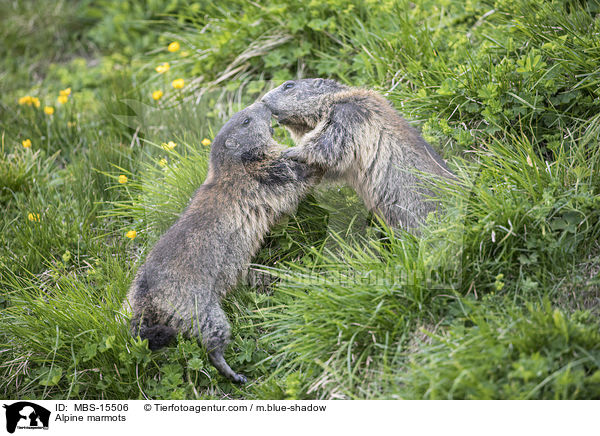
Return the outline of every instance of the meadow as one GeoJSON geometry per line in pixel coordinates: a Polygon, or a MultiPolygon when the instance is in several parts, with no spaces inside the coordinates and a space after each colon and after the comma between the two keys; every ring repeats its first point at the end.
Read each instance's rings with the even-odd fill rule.
{"type": "MultiPolygon", "coordinates": [[[[600,399],[600,2],[572,0],[419,0],[225,1],[157,0],[134,1],[0,0],[0,375],[0,397],[18,399],[600,399]],[[175,220],[206,175],[211,140],[228,117],[283,81],[299,77],[328,77],[350,85],[372,88],[386,96],[448,163],[460,181],[455,185],[435,184],[436,197],[444,205],[417,236],[384,228],[349,188],[321,185],[271,232],[252,264],[251,283],[243,283],[223,302],[234,332],[226,357],[234,369],[249,377],[247,385],[236,386],[218,374],[197,342],[180,336],[172,346],[151,353],[146,342],[130,336],[121,305],[136,270],[159,237],[175,220]]],[[[277,140],[293,145],[286,133],[278,127],[277,140]]]]}

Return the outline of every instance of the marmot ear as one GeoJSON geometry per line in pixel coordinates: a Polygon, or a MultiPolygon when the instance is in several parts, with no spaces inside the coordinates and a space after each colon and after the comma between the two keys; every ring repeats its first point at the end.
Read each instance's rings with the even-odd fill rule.
{"type": "Polygon", "coordinates": [[[231,138],[228,138],[225,142],[225,147],[229,149],[234,149],[237,147],[237,143],[231,138]]]}

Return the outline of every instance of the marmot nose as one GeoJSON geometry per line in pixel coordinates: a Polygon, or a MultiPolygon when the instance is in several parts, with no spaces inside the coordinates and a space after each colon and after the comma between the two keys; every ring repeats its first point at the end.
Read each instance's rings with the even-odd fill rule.
{"type": "Polygon", "coordinates": [[[260,101],[265,104],[268,104],[268,102],[270,99],[271,95],[272,95],[274,90],[271,90],[264,95],[263,95],[260,101]]]}
{"type": "Polygon", "coordinates": [[[270,119],[271,115],[271,111],[270,110],[265,104],[262,100],[254,103],[253,105],[256,109],[260,111],[259,113],[266,118],[270,119]]]}

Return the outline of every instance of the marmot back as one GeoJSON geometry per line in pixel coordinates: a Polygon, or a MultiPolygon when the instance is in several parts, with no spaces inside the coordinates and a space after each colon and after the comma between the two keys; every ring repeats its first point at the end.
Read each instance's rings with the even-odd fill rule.
{"type": "Polygon", "coordinates": [[[388,101],[373,91],[345,86],[332,80],[320,79],[305,79],[289,81],[267,93],[262,100],[281,124],[289,130],[296,142],[296,146],[286,151],[284,155],[326,170],[326,177],[345,181],[359,194],[368,208],[376,212],[391,226],[415,230],[422,224],[428,213],[435,210],[438,205],[427,198],[432,194],[424,185],[424,176],[419,172],[439,177],[454,178],[443,160],[407,121],[403,119],[388,101]]]}
{"type": "Polygon", "coordinates": [[[246,382],[245,377],[234,372],[225,361],[223,353],[230,338],[230,326],[220,304],[222,297],[235,286],[261,244],[270,227],[284,214],[293,212],[301,198],[316,181],[316,171],[305,164],[281,157],[281,147],[272,139],[271,114],[264,104],[256,103],[234,115],[222,128],[213,141],[207,177],[175,224],[164,234],[149,253],[144,264],[140,267],[127,297],[133,311],[131,322],[132,333],[148,340],[150,349],[157,349],[168,344],[179,331],[202,340],[207,349],[210,360],[221,373],[236,382],[246,382]]]}

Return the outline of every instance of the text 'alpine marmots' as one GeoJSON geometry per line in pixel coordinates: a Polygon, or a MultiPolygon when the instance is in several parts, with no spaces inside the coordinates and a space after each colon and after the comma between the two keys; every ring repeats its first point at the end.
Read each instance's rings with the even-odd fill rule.
{"type": "Polygon", "coordinates": [[[345,181],[360,195],[368,209],[373,210],[385,220],[388,225],[409,230],[419,228],[429,212],[436,209],[436,203],[426,200],[431,193],[423,184],[423,177],[420,172],[442,177],[453,178],[444,161],[407,121],[403,119],[387,100],[373,91],[345,86],[332,80],[320,79],[304,79],[285,82],[265,95],[262,100],[281,124],[288,128],[297,145],[285,152],[286,156],[317,166],[327,171],[326,176],[330,179],[345,181]]]}
{"type": "Polygon", "coordinates": [[[247,378],[234,372],[224,359],[224,349],[230,339],[230,327],[226,316],[220,305],[221,300],[236,284],[260,246],[265,235],[278,218],[295,210],[299,201],[312,185],[317,182],[315,170],[305,164],[281,157],[281,147],[272,139],[271,113],[263,103],[256,103],[234,115],[222,128],[213,141],[207,177],[175,224],[164,234],[149,253],[145,262],[139,269],[127,297],[133,312],[131,322],[132,333],[148,340],[150,349],[156,349],[168,344],[179,331],[200,339],[206,348],[211,362],[222,374],[236,382],[245,382],[247,378]]]}

